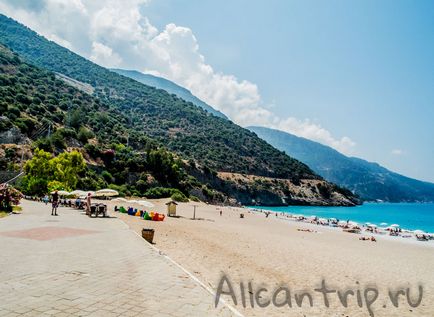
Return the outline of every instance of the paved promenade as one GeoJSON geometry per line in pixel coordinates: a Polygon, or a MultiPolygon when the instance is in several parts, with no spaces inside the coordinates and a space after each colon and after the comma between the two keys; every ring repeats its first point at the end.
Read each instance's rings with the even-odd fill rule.
{"type": "Polygon", "coordinates": [[[117,316],[233,316],[232,311],[220,304],[218,308],[213,306],[214,297],[177,266],[162,256],[118,219],[114,218],[98,219],[89,218],[79,211],[64,207],[59,208],[59,217],[50,216],[50,207],[42,203],[22,201],[23,211],[21,215],[13,215],[0,220],[0,316],[117,316]]]}

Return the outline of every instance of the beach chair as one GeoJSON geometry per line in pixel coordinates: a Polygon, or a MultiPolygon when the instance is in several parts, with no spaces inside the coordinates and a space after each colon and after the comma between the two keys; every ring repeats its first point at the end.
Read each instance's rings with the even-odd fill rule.
{"type": "Polygon", "coordinates": [[[416,234],[416,237],[418,241],[427,241],[429,240],[427,236],[423,234],[416,234]]]}
{"type": "Polygon", "coordinates": [[[152,220],[152,218],[147,211],[146,213],[145,211],[143,218],[145,220],[152,220]]]}
{"type": "Polygon", "coordinates": [[[98,205],[96,210],[95,217],[98,217],[99,214],[102,214],[104,218],[105,217],[107,216],[107,206],[103,204],[99,204],[101,205],[98,205]]]}
{"type": "Polygon", "coordinates": [[[134,210],[131,206],[129,209],[128,207],[128,215],[130,216],[134,216],[136,214],[137,210],[138,209],[134,210]]]}
{"type": "Polygon", "coordinates": [[[90,217],[92,217],[92,214],[96,215],[97,210],[97,206],[95,205],[91,205],[90,207],[90,211],[88,215],[90,217]]]}

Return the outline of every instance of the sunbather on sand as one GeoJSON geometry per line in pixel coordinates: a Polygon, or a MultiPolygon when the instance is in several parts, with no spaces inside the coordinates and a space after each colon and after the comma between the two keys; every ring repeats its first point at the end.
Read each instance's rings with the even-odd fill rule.
{"type": "Polygon", "coordinates": [[[311,229],[305,229],[297,228],[297,231],[308,232],[314,233],[315,231],[315,233],[318,232],[311,229]]]}
{"type": "Polygon", "coordinates": [[[374,236],[368,237],[363,236],[359,238],[359,240],[366,241],[370,241],[375,242],[377,241],[375,237],[374,236]]]}

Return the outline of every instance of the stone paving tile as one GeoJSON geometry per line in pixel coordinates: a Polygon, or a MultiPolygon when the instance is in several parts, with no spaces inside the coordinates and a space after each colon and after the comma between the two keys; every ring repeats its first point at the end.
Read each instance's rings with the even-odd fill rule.
{"type": "Polygon", "coordinates": [[[195,282],[184,272],[157,252],[116,218],[104,219],[92,219],[73,209],[63,208],[56,222],[52,222],[49,208],[42,204],[24,201],[22,214],[0,219],[0,233],[2,241],[0,245],[0,299],[0,316],[158,316],[233,316],[233,312],[223,305],[214,309],[212,295],[195,282]],[[24,239],[19,235],[24,232],[41,235],[51,239],[24,239]],[[57,233],[62,239],[56,239],[57,233]]]}

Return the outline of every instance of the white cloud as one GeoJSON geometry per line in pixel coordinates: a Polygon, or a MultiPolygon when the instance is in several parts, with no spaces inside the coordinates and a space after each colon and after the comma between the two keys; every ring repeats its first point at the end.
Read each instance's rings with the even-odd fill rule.
{"type": "Polygon", "coordinates": [[[235,122],[243,126],[252,125],[260,125],[275,128],[317,141],[330,146],[346,154],[352,153],[355,143],[347,137],[335,138],[329,131],[307,119],[301,120],[292,117],[282,118],[275,115],[263,103],[257,85],[246,80],[241,80],[232,75],[220,73],[207,63],[204,56],[200,54],[198,42],[191,29],[170,23],[161,31],[151,24],[143,13],[146,9],[147,0],[96,0],[92,1],[72,0],[55,0],[27,1],[3,0],[0,4],[0,11],[20,21],[46,37],[82,55],[103,66],[135,69],[167,78],[191,90],[193,94],[227,115],[235,122]]]}
{"type": "Polygon", "coordinates": [[[113,52],[113,50],[109,47],[101,43],[97,42],[93,42],[92,45],[92,52],[90,58],[92,61],[106,65],[117,66],[121,65],[122,61],[121,57],[117,54],[113,52]]]}
{"type": "Polygon", "coordinates": [[[391,154],[398,156],[403,155],[404,153],[404,151],[400,149],[393,149],[391,152],[391,154]]]}

